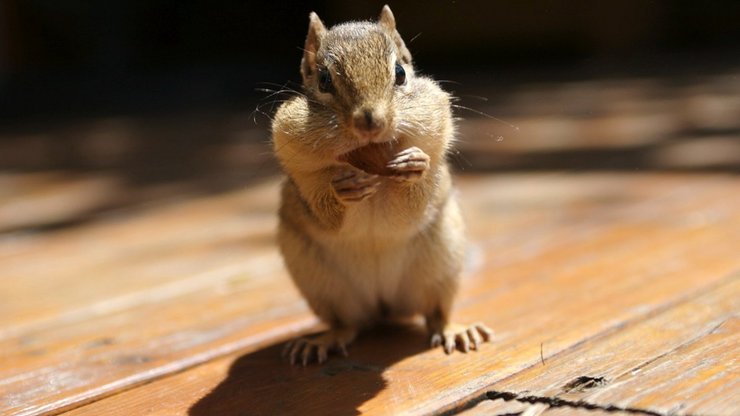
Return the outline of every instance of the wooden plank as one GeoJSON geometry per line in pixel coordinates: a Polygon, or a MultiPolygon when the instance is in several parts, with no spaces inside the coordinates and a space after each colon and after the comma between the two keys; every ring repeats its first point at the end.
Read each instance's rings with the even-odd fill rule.
{"type": "MultiPolygon", "coordinates": [[[[740,410],[736,399],[740,393],[737,379],[740,374],[740,365],[737,361],[740,334],[737,316],[740,306],[740,273],[709,292],[691,299],[648,319],[636,323],[608,336],[589,340],[552,358],[544,358],[547,350],[544,344],[542,365],[536,365],[490,386],[491,394],[508,394],[520,396],[525,399],[509,401],[506,406],[527,405],[527,398],[585,403],[605,410],[609,408],[629,409],[634,412],[661,414],[737,414],[740,410]]],[[[483,401],[499,403],[482,405],[485,409],[496,409],[503,406],[500,399],[483,401]]]]}
{"type": "Polygon", "coordinates": [[[188,289],[195,292],[224,280],[213,271],[227,267],[248,270],[239,266],[245,252],[274,252],[272,245],[276,222],[274,208],[277,202],[276,184],[274,180],[266,184],[222,196],[167,205],[150,210],[127,212],[98,223],[50,234],[36,233],[16,237],[0,251],[0,264],[4,279],[0,279],[0,293],[4,294],[0,307],[0,339],[23,331],[25,327],[34,328],[53,327],[65,321],[117,305],[119,309],[134,306],[139,294],[161,287],[177,295],[188,289]]]}
{"type": "Polygon", "coordinates": [[[532,404],[513,401],[505,401],[502,399],[495,400],[484,400],[471,408],[456,414],[463,416],[567,416],[637,416],[632,412],[628,412],[612,410],[593,409],[579,408],[566,406],[556,407],[551,407],[545,404],[539,403],[532,404]]]}
{"type": "MultiPolygon", "coordinates": [[[[258,347],[267,340],[315,327],[315,321],[287,281],[279,285],[246,285],[239,290],[231,290],[227,297],[216,288],[170,299],[162,304],[154,302],[118,313],[92,318],[67,326],[31,333],[4,341],[0,346],[4,352],[0,364],[0,402],[6,411],[36,414],[72,403],[77,403],[192,366],[234,351],[258,347]]],[[[249,276],[235,275],[246,280],[249,276]]]]}
{"type": "MultiPolygon", "coordinates": [[[[474,406],[468,409],[462,411],[456,414],[467,416],[500,415],[520,415],[526,411],[530,411],[530,413],[541,412],[544,410],[542,405],[535,405],[514,401],[506,401],[502,399],[497,399],[495,400],[482,400],[474,406]]],[[[548,407],[544,406],[545,410],[548,407]]]]}
{"type": "MultiPolygon", "coordinates": [[[[263,249],[271,240],[274,227],[275,188],[274,183],[242,193],[164,208],[132,219],[114,221],[39,238],[32,236],[22,239],[7,250],[1,262],[6,278],[0,282],[0,288],[6,296],[2,305],[0,337],[21,332],[27,319],[31,328],[52,327],[76,317],[83,317],[90,310],[97,311],[117,305],[121,308],[150,289],[170,293],[175,285],[180,293],[188,288],[195,290],[214,285],[213,271],[224,266],[241,267],[233,260],[243,252],[263,249]],[[155,227],[158,233],[148,232],[155,227]],[[222,249],[214,254],[214,247],[222,249]],[[92,274],[95,279],[85,279],[92,274]],[[258,243],[246,245],[241,242],[258,243]]],[[[490,182],[495,193],[487,192],[486,198],[504,207],[494,207],[495,212],[472,212],[472,216],[496,218],[476,225],[477,238],[504,254],[501,259],[510,259],[521,241],[534,242],[539,250],[546,250],[545,245],[562,244],[564,238],[574,239],[569,235],[559,235],[557,240],[541,230],[555,228],[559,219],[548,214],[548,208],[562,212],[561,204],[579,196],[565,193],[565,197],[544,193],[549,205],[542,206],[544,199],[526,202],[537,209],[511,210],[507,205],[515,203],[520,194],[506,194],[507,180],[490,182]],[[497,231],[485,235],[488,229],[497,231]],[[500,194],[509,201],[502,200],[500,194]]],[[[549,180],[541,176],[534,178],[525,177],[508,182],[542,196],[543,190],[554,187],[563,190],[563,179],[549,180]]],[[[606,185],[602,179],[579,185],[588,189],[606,185]]],[[[149,299],[153,297],[150,293],[140,298],[149,299]]]]}
{"type": "MultiPolygon", "coordinates": [[[[736,178],[718,176],[692,180],[690,176],[625,175],[612,182],[613,187],[599,192],[618,198],[593,199],[593,193],[586,192],[544,207],[559,211],[551,216],[553,238],[543,238],[541,246],[512,248],[502,253],[491,249],[499,244],[481,240],[481,267],[464,281],[465,286],[455,317],[462,321],[484,320],[498,331],[495,343],[474,354],[445,356],[439,351],[426,349],[426,338],[415,329],[381,329],[362,337],[350,352],[350,358],[334,358],[324,367],[294,368],[279,360],[280,341],[275,336],[260,349],[250,348],[70,411],[70,415],[93,414],[221,414],[247,409],[249,414],[299,413],[310,414],[367,412],[372,413],[416,414],[456,408],[503,378],[540,363],[540,345],[546,345],[547,360],[591,339],[607,336],[686,301],[704,288],[714,287],[740,268],[740,259],[733,255],[740,242],[740,188],[736,178]],[[652,189],[664,189],[655,199],[648,196],[652,189]],[[511,260],[500,259],[511,254],[511,260]]],[[[484,177],[468,181],[462,189],[472,213],[483,213],[473,227],[478,236],[489,233],[493,187],[484,177]]],[[[564,185],[599,188],[599,180],[566,175],[560,179],[564,185]]],[[[507,210],[517,209],[511,194],[507,210]]],[[[512,177],[511,189],[516,189],[516,177],[512,177]]],[[[538,227],[536,218],[528,232],[538,227]]]]}
{"type": "Polygon", "coordinates": [[[37,233],[11,240],[1,248],[0,265],[4,279],[0,279],[0,352],[0,414],[21,409],[38,412],[81,401],[111,391],[168,373],[259,342],[272,335],[274,325],[288,333],[316,325],[304,304],[284,273],[273,243],[277,197],[277,180],[230,194],[128,212],[124,216],[53,233],[37,233]],[[238,337],[228,336],[238,331],[238,337]]]}
{"type": "MultiPolygon", "coordinates": [[[[145,213],[132,219],[110,221],[45,237],[27,236],[6,247],[1,260],[5,278],[0,283],[0,292],[5,295],[0,311],[0,337],[17,332],[27,318],[36,325],[47,317],[52,319],[72,313],[83,305],[116,304],[110,297],[119,298],[128,291],[135,294],[168,281],[180,281],[183,277],[180,269],[187,270],[188,279],[200,272],[207,273],[225,264],[234,264],[234,256],[243,251],[265,248],[270,249],[275,221],[274,212],[277,197],[275,182],[263,186],[217,198],[185,203],[145,213]],[[213,247],[223,248],[223,257],[213,256],[213,247]],[[79,280],[93,274],[95,279],[85,279],[84,290],[80,290],[79,280]],[[239,246],[242,241],[258,243],[239,246]],[[193,250],[184,256],[182,250],[193,250]]],[[[496,250],[506,250],[498,259],[510,259],[509,253],[519,249],[518,244],[523,241],[536,246],[560,244],[563,238],[574,239],[573,232],[569,230],[554,237],[549,231],[566,218],[556,218],[551,213],[569,212],[573,217],[594,212],[595,206],[588,208],[567,206],[569,201],[580,197],[564,186],[568,180],[525,176],[512,181],[496,180],[478,190],[485,192],[486,204],[503,204],[470,211],[473,217],[491,217],[475,224],[474,236],[496,250]],[[541,196],[529,201],[516,201],[527,193],[541,196]],[[498,195],[500,185],[504,187],[503,198],[498,195]],[[553,186],[558,193],[564,191],[565,195],[554,195],[553,186]],[[518,203],[517,210],[512,210],[510,205],[518,203]],[[520,188],[515,192],[506,188],[520,188]]],[[[579,184],[589,192],[598,187],[611,187],[616,181],[607,181],[603,176],[579,184]]],[[[673,183],[658,183],[663,187],[681,187],[681,179],[676,177],[673,183]]],[[[661,190],[654,185],[645,187],[649,193],[661,190]]],[[[201,280],[203,285],[211,285],[212,276],[201,280]]],[[[712,197],[718,199],[723,191],[720,186],[712,197]]],[[[639,197],[639,190],[628,190],[632,197],[639,197]]],[[[578,220],[579,232],[583,233],[584,220],[578,220]]],[[[709,199],[711,189],[702,191],[709,199]]],[[[712,186],[710,181],[696,186],[712,186]]],[[[590,197],[610,198],[607,194],[590,197]]],[[[603,221],[592,221],[602,226],[603,221]]]]}
{"type": "MultiPolygon", "coordinates": [[[[735,310],[717,325],[673,351],[629,372],[615,379],[613,384],[602,391],[594,393],[592,400],[598,403],[607,402],[622,406],[645,407],[656,409],[665,413],[732,415],[740,414],[740,364],[737,359],[740,355],[740,320],[738,316],[740,291],[735,291],[735,310]]],[[[709,304],[704,307],[715,307],[709,304]]]]}

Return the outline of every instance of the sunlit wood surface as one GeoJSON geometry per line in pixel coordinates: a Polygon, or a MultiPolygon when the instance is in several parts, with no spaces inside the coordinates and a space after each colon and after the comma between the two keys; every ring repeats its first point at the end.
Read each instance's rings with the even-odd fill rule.
{"type": "Polygon", "coordinates": [[[102,174],[8,173],[0,177],[0,399],[1,415],[131,415],[428,414],[432,413],[582,415],[740,414],[740,176],[729,173],[614,172],[566,173],[562,172],[459,174],[457,180],[471,238],[468,263],[454,318],[462,322],[483,321],[497,332],[493,342],[472,353],[447,355],[429,348],[420,327],[381,327],[360,337],[346,358],[333,357],[324,366],[292,367],[279,357],[284,340],[320,329],[284,271],[274,240],[279,178],[271,176],[217,192],[169,192],[171,196],[148,204],[116,205],[93,217],[78,214],[97,209],[103,201],[132,199],[118,180],[102,174]]]}

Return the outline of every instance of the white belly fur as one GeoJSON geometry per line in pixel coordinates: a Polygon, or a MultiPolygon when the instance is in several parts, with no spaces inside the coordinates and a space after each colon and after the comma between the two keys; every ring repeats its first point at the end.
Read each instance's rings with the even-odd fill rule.
{"type": "Polygon", "coordinates": [[[409,245],[417,231],[411,223],[402,228],[384,221],[383,208],[375,204],[359,204],[347,210],[341,231],[335,235],[323,238],[320,243],[338,275],[345,279],[357,297],[357,301],[374,310],[381,303],[390,308],[390,312],[404,314],[415,311],[409,311],[411,305],[404,304],[404,295],[398,293],[401,282],[408,273],[415,251],[409,245]]]}

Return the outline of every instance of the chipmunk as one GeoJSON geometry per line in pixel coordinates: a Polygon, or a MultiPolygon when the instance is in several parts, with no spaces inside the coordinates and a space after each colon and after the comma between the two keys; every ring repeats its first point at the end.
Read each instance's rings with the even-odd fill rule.
{"type": "Polygon", "coordinates": [[[464,224],[452,190],[451,175],[445,158],[455,136],[450,97],[432,80],[415,74],[411,55],[396,28],[394,15],[386,4],[377,22],[349,22],[327,29],[315,12],[309,15],[309,28],[300,68],[305,94],[293,97],[278,107],[272,126],[274,151],[287,177],[282,186],[278,241],[288,272],[313,311],[330,328],[327,332],[289,342],[283,351],[292,363],[324,362],[330,352],[344,352],[360,330],[385,318],[423,314],[433,347],[441,346],[448,355],[456,348],[466,352],[491,339],[492,331],[482,323],[466,326],[451,324],[449,318],[465,254],[464,224]]]}

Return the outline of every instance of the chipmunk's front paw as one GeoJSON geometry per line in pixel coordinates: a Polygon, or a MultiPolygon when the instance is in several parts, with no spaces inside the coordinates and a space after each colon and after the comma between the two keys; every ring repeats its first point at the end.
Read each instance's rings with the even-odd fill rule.
{"type": "Polygon", "coordinates": [[[292,366],[300,362],[304,366],[314,362],[321,364],[327,360],[329,352],[337,351],[346,357],[348,354],[346,349],[355,337],[356,331],[348,329],[333,329],[324,333],[311,337],[302,337],[288,342],[285,346],[282,353],[283,357],[288,357],[292,366]]]}
{"type": "Polygon", "coordinates": [[[430,157],[417,147],[411,147],[397,154],[385,167],[391,171],[390,177],[395,180],[402,182],[413,182],[419,179],[430,166],[430,157]]]}
{"type": "Polygon", "coordinates": [[[491,341],[494,332],[485,325],[481,323],[477,323],[468,326],[456,324],[447,324],[443,329],[433,332],[431,338],[431,346],[434,348],[442,346],[446,354],[452,353],[456,348],[464,353],[470,350],[477,350],[480,344],[491,341]]]}
{"type": "Polygon", "coordinates": [[[380,179],[378,175],[372,174],[353,168],[339,170],[339,172],[332,180],[331,184],[339,200],[345,203],[359,202],[369,197],[375,193],[380,183],[380,179]]]}

